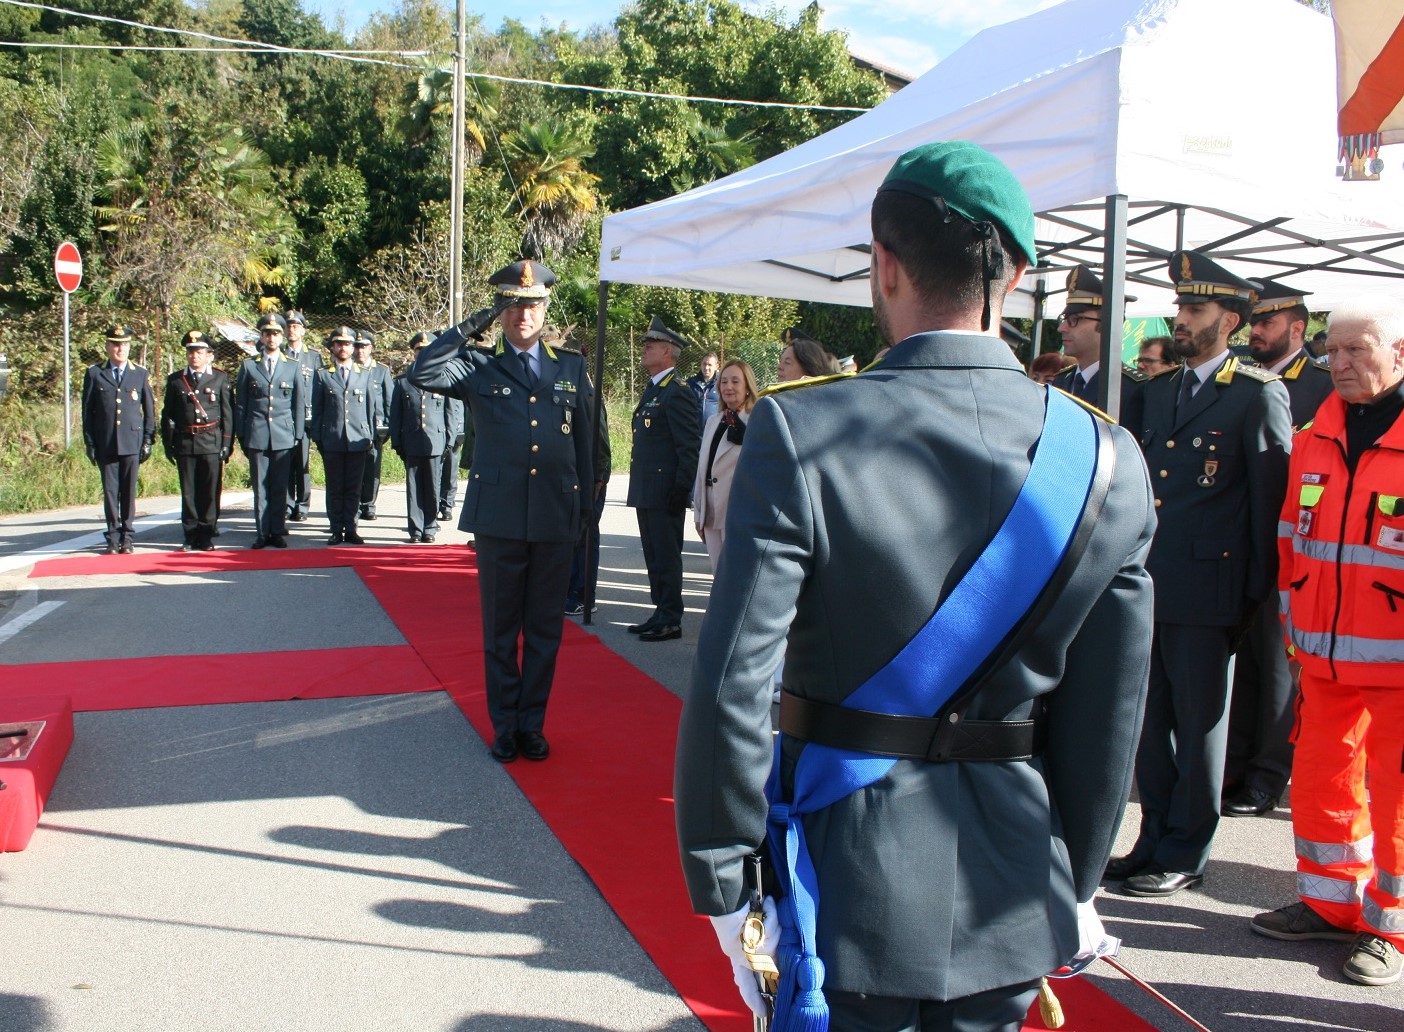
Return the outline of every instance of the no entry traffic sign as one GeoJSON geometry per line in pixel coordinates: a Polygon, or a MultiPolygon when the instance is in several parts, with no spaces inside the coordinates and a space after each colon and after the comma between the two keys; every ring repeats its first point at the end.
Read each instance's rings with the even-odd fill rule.
{"type": "Polygon", "coordinates": [[[65,293],[73,293],[79,286],[82,279],[82,261],[78,248],[73,243],[65,241],[57,248],[54,260],[54,269],[58,284],[65,293]]]}

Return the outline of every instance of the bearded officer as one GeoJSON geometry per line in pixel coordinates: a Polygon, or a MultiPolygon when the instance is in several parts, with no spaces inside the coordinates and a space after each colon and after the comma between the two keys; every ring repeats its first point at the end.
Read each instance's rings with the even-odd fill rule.
{"type": "Polygon", "coordinates": [[[1229,710],[1227,672],[1230,653],[1274,591],[1277,521],[1284,494],[1291,430],[1287,393],[1278,377],[1229,353],[1228,338],[1247,322],[1255,297],[1254,285],[1195,252],[1172,254],[1168,270],[1177,291],[1173,351],[1185,363],[1176,373],[1158,376],[1146,384],[1140,437],[1155,491],[1160,523],[1147,565],[1155,585],[1155,622],[1149,695],[1135,774],[1141,806],[1141,828],[1130,853],[1109,863],[1106,878],[1124,881],[1124,892],[1141,896],[1167,896],[1202,883],[1220,812],[1229,710]]]}
{"type": "MultiPolygon", "coordinates": [[[[306,320],[303,312],[291,308],[284,315],[287,331],[286,357],[299,365],[299,374],[303,389],[305,429],[310,430],[311,416],[312,380],[315,373],[323,367],[323,359],[306,344],[306,320]]],[[[310,436],[305,432],[292,451],[289,476],[288,501],[288,521],[301,523],[307,519],[310,508],[312,485],[310,471],[310,436]]]]}
{"type": "MultiPolygon", "coordinates": [[[[809,1018],[826,1002],[832,1029],[890,1032],[920,1028],[1013,1032],[1021,1027],[1041,977],[1080,953],[1080,923],[1093,944],[1102,938],[1090,902],[1124,808],[1146,679],[1152,600],[1143,564],[1155,522],[1145,470],[1132,437],[1061,394],[1031,382],[998,333],[1003,302],[1034,258],[1034,216],[1027,196],[1007,168],[974,144],[928,144],[900,157],[874,198],[871,284],[875,319],[892,349],[866,372],[787,390],[760,401],[750,418],[729,501],[727,534],[680,724],[674,792],[683,867],[693,906],[724,926],[738,924],[748,892],[742,869],[775,815],[772,837],[803,834],[814,870],[817,957],[785,953],[780,989],[796,974],[821,980],[824,999],[800,999],[809,1018]],[[964,670],[935,667],[969,651],[967,668],[998,647],[979,618],[928,646],[926,629],[1003,525],[1040,451],[1039,482],[1076,467],[1083,486],[1094,463],[1110,493],[1098,519],[1086,519],[1085,493],[1034,506],[1040,519],[1091,533],[1046,615],[963,708],[978,731],[966,745],[927,749],[935,727],[960,727],[928,693],[964,683],[964,670]],[[890,730],[894,711],[922,731],[919,758],[844,736],[849,725],[890,730]],[[787,639],[776,808],[771,809],[771,676],[787,639]],[[839,752],[857,758],[861,779],[810,777],[810,761],[839,752]],[[790,717],[837,712],[820,742],[790,717]],[[882,613],[862,635],[853,634],[854,613],[882,613]],[[800,783],[831,800],[812,814],[800,783]],[[924,655],[910,668],[900,658],[914,641],[924,655]],[[839,704],[884,681],[858,708],[839,704]]],[[[1026,549],[1015,547],[980,612],[1017,617],[1037,587],[1026,549]]],[[[770,858],[788,869],[791,852],[776,850],[770,858]]],[[[1036,579],[1048,584],[1056,554],[1036,579]]]]}
{"type": "Polygon", "coordinates": [[[592,485],[591,387],[582,356],[556,351],[540,343],[554,273],[536,261],[521,260],[493,274],[488,282],[497,288],[494,307],[476,314],[420,351],[406,376],[412,386],[465,401],[475,429],[471,474],[458,527],[475,536],[481,604],[488,711],[494,727],[493,757],[504,764],[518,757],[544,761],[550,749],[542,730],[564,621],[560,604],[566,592],[572,556],[592,485]],[[500,313],[504,340],[490,351],[473,346],[500,313]]]}
{"type": "Polygon", "coordinates": [[[90,366],[85,373],[80,404],[82,429],[87,456],[99,468],[102,482],[107,554],[132,553],[139,464],[149,457],[157,428],[154,401],[146,369],[128,361],[133,333],[127,326],[110,326],[105,335],[108,361],[90,366]]]}
{"type": "Polygon", "coordinates": [[[223,468],[232,450],[234,420],[232,396],[227,375],[212,365],[213,353],[209,340],[198,330],[187,331],[182,340],[187,354],[187,366],[170,374],[165,383],[161,424],[163,446],[168,458],[177,466],[182,498],[183,551],[211,551],[218,528],[219,502],[223,468]]]}

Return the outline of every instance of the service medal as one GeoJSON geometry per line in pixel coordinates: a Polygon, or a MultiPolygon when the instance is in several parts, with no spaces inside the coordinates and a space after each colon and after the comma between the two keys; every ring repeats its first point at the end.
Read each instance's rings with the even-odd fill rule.
{"type": "Polygon", "coordinates": [[[571,427],[569,423],[561,423],[561,430],[563,434],[569,435],[571,432],[571,427]]]}
{"type": "Polygon", "coordinates": [[[1204,473],[1198,478],[1197,483],[1202,487],[1212,487],[1215,483],[1215,476],[1219,467],[1219,460],[1206,459],[1204,463],[1204,473]]]}
{"type": "Polygon", "coordinates": [[[130,396],[133,401],[138,400],[138,392],[135,388],[130,391],[130,396]]]}
{"type": "Polygon", "coordinates": [[[645,417],[643,421],[646,429],[651,428],[651,418],[645,417]]]}

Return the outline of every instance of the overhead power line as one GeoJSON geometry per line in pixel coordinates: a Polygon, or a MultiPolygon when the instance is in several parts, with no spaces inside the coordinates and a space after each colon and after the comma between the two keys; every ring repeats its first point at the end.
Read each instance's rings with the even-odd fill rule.
{"type": "MultiPolygon", "coordinates": [[[[331,50],[287,47],[266,42],[218,36],[194,30],[152,25],[115,17],[67,9],[30,0],[0,0],[4,4],[121,25],[128,27],[189,37],[230,45],[226,48],[192,47],[162,47],[122,44],[72,44],[35,41],[0,41],[0,46],[64,49],[92,49],[145,51],[230,52],[251,52],[265,54],[303,55],[422,71],[422,66],[390,61],[369,55],[385,55],[406,57],[447,56],[425,51],[331,50]]],[[[710,97],[555,82],[477,72],[465,72],[465,77],[547,88],[708,104],[844,113],[864,113],[869,108],[710,97]]]]}

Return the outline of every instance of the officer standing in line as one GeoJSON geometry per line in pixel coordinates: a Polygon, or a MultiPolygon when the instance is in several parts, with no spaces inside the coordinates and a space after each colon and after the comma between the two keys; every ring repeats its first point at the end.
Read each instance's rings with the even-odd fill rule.
{"type": "MultiPolygon", "coordinates": [[[[287,359],[299,365],[305,405],[304,416],[305,430],[310,428],[311,417],[312,379],[315,372],[323,367],[322,357],[305,344],[306,320],[302,311],[291,309],[284,314],[288,338],[287,359]]],[[[291,459],[288,506],[289,510],[288,519],[293,522],[304,522],[309,516],[312,483],[310,469],[310,436],[305,433],[293,450],[291,459]]]]}
{"type": "Polygon", "coordinates": [[[86,371],[81,394],[81,422],[87,456],[99,469],[103,486],[106,554],[132,553],[139,464],[149,457],[157,428],[154,403],[147,370],[128,361],[133,332],[126,326],[113,325],[105,333],[108,361],[90,366],[86,371]]]}
{"type": "Polygon", "coordinates": [[[490,752],[500,762],[546,759],[550,748],[542,730],[564,622],[561,607],[592,481],[592,389],[582,356],[556,351],[540,342],[554,273],[536,261],[522,260],[496,272],[488,281],[497,288],[494,307],[475,314],[420,351],[406,377],[415,387],[464,400],[472,418],[475,434],[470,478],[459,527],[475,535],[482,616],[487,703],[496,736],[490,752]],[[500,313],[505,341],[490,351],[473,346],[500,313]]]}
{"type": "Polygon", "coordinates": [[[326,482],[326,504],[331,534],[329,545],[365,543],[356,530],[363,466],[367,462],[376,427],[386,421],[380,410],[380,397],[368,370],[353,361],[353,348],[357,338],[353,329],[341,325],[327,339],[333,362],[329,369],[318,370],[313,380],[312,437],[323,460],[326,482]]]}
{"type": "Polygon", "coordinates": [[[211,551],[218,528],[220,490],[224,463],[228,461],[233,443],[234,414],[231,390],[226,374],[212,365],[213,352],[209,341],[198,329],[187,332],[182,339],[187,355],[187,366],[170,374],[166,381],[163,400],[161,430],[164,449],[171,462],[177,465],[182,498],[183,551],[211,551]]]}
{"type": "MultiPolygon", "coordinates": [[[[410,542],[434,543],[439,528],[438,517],[440,510],[438,494],[442,458],[456,432],[450,425],[450,403],[455,400],[423,390],[410,382],[407,370],[394,380],[389,419],[390,444],[405,464],[408,536],[410,542]]],[[[408,341],[412,352],[416,354],[431,341],[430,334],[420,331],[408,341]]]]}
{"type": "Polygon", "coordinates": [[[365,461],[359,493],[360,519],[373,521],[377,518],[376,503],[380,487],[383,447],[389,436],[388,420],[394,379],[388,367],[376,361],[373,354],[374,336],[367,330],[357,330],[353,356],[357,366],[368,373],[373,390],[377,395],[380,416],[365,461]]]}
{"type": "Polygon", "coordinates": [[[684,518],[689,503],[700,447],[699,400],[677,374],[675,366],[688,342],[655,316],[642,340],[642,365],[651,378],[632,416],[632,447],[627,505],[636,511],[654,611],[647,620],[626,629],[644,641],[662,641],[681,638],[684,518]]]}
{"type": "Polygon", "coordinates": [[[462,400],[450,397],[446,399],[446,419],[450,432],[449,446],[445,450],[439,461],[438,492],[438,520],[442,525],[452,519],[456,498],[461,456],[464,448],[467,420],[462,400]]]}
{"type": "Polygon", "coordinates": [[[1180,370],[1146,383],[1140,436],[1159,510],[1159,526],[1147,564],[1155,586],[1155,624],[1146,715],[1135,769],[1141,807],[1141,831],[1130,853],[1109,863],[1105,874],[1134,896],[1166,896],[1201,884],[1220,813],[1229,710],[1227,668],[1231,651],[1275,590],[1277,521],[1284,494],[1291,431],[1287,393],[1277,377],[1228,353],[1228,338],[1246,323],[1255,299],[1254,286],[1194,251],[1172,254],[1168,270],[1177,290],[1173,350],[1185,363],[1180,370]]]}
{"type": "Polygon", "coordinates": [[[304,414],[306,410],[300,366],[284,358],[280,352],[287,325],[282,316],[272,312],[261,317],[257,325],[260,335],[260,354],[242,362],[235,384],[235,433],[249,462],[256,535],[251,548],[287,547],[286,534],[287,497],[293,451],[306,433],[304,414]]]}
{"type": "MultiPolygon", "coordinates": [[[[1064,353],[1076,361],[1077,367],[1061,373],[1053,381],[1054,385],[1090,405],[1099,406],[1098,394],[1101,353],[1101,313],[1103,302],[1103,283],[1088,266],[1076,265],[1066,277],[1067,302],[1057,324],[1064,353]]],[[[1138,370],[1130,369],[1118,361],[1122,374],[1120,423],[1133,426],[1138,423],[1142,388],[1148,377],[1138,370]]],[[[1121,334],[1114,334],[1115,347],[1119,348],[1121,334]]],[[[1137,298],[1127,295],[1124,301],[1133,302],[1137,298]]]]}
{"type": "MultiPolygon", "coordinates": [[[[1283,647],[1276,593],[1266,600],[1236,657],[1224,782],[1223,816],[1258,816],[1276,808],[1291,775],[1293,747],[1290,740],[1296,693],[1283,647]]],[[[1330,371],[1311,358],[1304,347],[1309,315],[1304,299],[1307,293],[1270,280],[1257,282],[1258,298],[1250,318],[1249,352],[1254,362],[1281,378],[1288,394],[1291,420],[1295,428],[1310,422],[1323,401],[1333,393],[1330,371]]]]}

